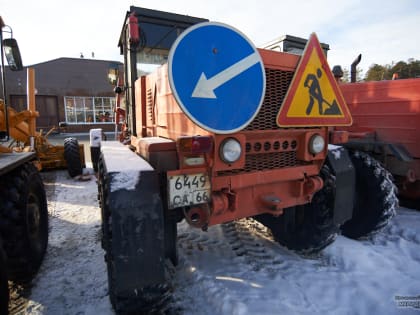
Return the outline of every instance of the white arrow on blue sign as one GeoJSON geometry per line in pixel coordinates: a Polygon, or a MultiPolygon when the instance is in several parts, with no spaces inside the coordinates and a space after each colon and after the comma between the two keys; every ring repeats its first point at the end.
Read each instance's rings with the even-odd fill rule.
{"type": "Polygon", "coordinates": [[[171,48],[168,59],[168,68],[169,80],[172,91],[180,107],[189,118],[204,129],[217,133],[224,134],[236,132],[246,127],[257,114],[264,98],[265,90],[265,74],[263,62],[258,51],[249,39],[239,31],[232,27],[225,24],[213,22],[207,22],[198,24],[189,28],[180,35],[171,48]]]}

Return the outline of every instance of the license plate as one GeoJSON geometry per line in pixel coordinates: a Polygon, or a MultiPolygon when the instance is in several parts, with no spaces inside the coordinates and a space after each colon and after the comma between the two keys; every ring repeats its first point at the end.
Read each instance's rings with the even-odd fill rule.
{"type": "Polygon", "coordinates": [[[209,178],[206,174],[201,173],[197,174],[188,174],[182,175],[170,176],[168,180],[169,192],[169,201],[168,199],[170,209],[204,203],[208,202],[210,198],[211,192],[211,186],[209,178]]]}

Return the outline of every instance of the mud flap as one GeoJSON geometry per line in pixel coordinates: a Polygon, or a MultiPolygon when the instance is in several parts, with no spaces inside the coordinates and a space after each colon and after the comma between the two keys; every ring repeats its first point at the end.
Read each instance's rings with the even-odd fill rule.
{"type": "Polygon", "coordinates": [[[340,225],[352,218],[354,204],[355,186],[355,170],[350,158],[348,152],[344,147],[334,146],[330,146],[328,152],[327,162],[329,166],[336,178],[335,185],[334,217],[334,223],[340,225]]]}
{"type": "Polygon", "coordinates": [[[159,183],[158,174],[147,162],[124,146],[117,142],[105,142],[101,149],[104,166],[104,171],[109,182],[106,202],[107,202],[111,217],[109,224],[112,239],[108,253],[112,253],[112,265],[114,277],[113,289],[116,296],[128,298],[135,298],[139,295],[144,294],[144,288],[166,284],[165,273],[164,240],[164,214],[159,192],[159,183]]]}

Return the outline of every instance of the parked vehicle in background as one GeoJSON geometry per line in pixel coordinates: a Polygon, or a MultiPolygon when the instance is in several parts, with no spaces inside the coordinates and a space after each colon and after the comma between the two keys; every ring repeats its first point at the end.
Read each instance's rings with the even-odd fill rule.
{"type": "MultiPolygon", "coordinates": [[[[356,83],[353,77],[352,83],[340,84],[340,88],[352,114],[353,120],[353,125],[342,129],[349,132],[349,142],[345,145],[352,149],[363,151],[381,162],[393,176],[398,187],[398,191],[402,201],[411,207],[420,208],[420,78],[380,81],[360,82],[356,83]]],[[[360,61],[359,57],[355,62],[360,61]]],[[[353,63],[352,68],[357,64],[353,63]]]]}

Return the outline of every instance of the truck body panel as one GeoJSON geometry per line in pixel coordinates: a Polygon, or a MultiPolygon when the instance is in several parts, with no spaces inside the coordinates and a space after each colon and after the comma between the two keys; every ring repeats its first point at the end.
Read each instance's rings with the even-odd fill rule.
{"type": "Polygon", "coordinates": [[[9,172],[23,164],[27,162],[33,161],[36,157],[35,153],[33,152],[23,152],[19,153],[0,153],[1,154],[0,159],[0,176],[9,172]]]}
{"type": "Polygon", "coordinates": [[[408,79],[385,81],[379,81],[345,84],[340,85],[341,90],[352,114],[354,122],[353,126],[341,129],[349,131],[350,141],[348,145],[376,155],[394,176],[399,187],[399,195],[415,200],[420,198],[420,149],[419,145],[420,141],[420,79],[408,79]]]}
{"type": "Polygon", "coordinates": [[[341,90],[352,113],[354,122],[352,127],[347,128],[350,131],[363,131],[362,127],[368,129],[375,131],[377,139],[386,142],[403,144],[413,158],[420,158],[420,148],[418,144],[420,140],[420,79],[404,79],[402,80],[380,81],[346,84],[340,86],[341,90]]]}

